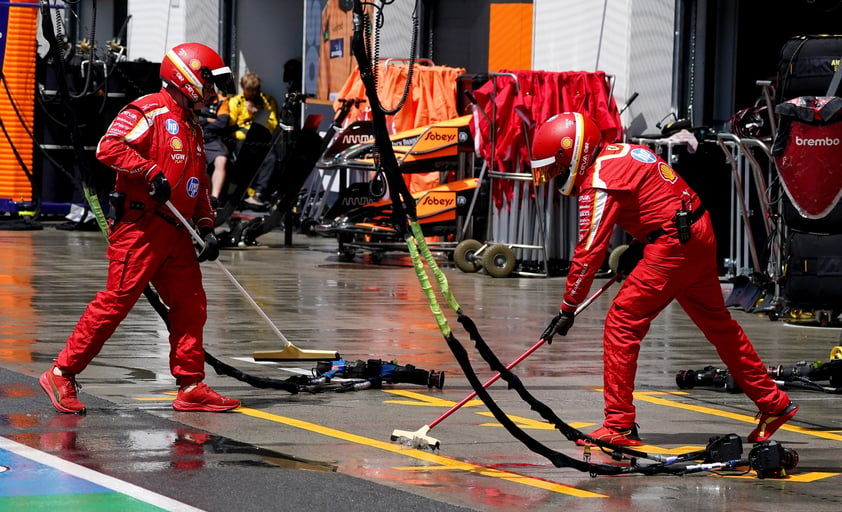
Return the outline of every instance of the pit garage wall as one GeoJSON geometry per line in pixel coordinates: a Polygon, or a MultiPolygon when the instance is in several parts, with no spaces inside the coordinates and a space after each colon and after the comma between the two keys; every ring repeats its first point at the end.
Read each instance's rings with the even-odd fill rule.
{"type": "Polygon", "coordinates": [[[654,126],[672,109],[673,60],[675,3],[671,0],[607,0],[583,3],[579,0],[534,0],[533,69],[551,71],[604,71],[615,78],[613,93],[620,109],[635,91],[640,94],[622,116],[627,138],[660,131],[654,126]]]}
{"type": "MultiPolygon", "coordinates": [[[[258,73],[263,81],[263,90],[273,96],[281,103],[287,91],[286,85],[283,81],[283,65],[288,60],[302,55],[304,0],[240,0],[233,2],[236,13],[236,41],[237,55],[236,62],[231,63],[237,82],[242,75],[249,71],[258,73]]],[[[220,0],[128,0],[128,12],[132,15],[128,33],[128,60],[141,58],[154,62],[160,62],[167,48],[182,42],[189,41],[199,42],[219,50],[220,38],[220,0]]]]}

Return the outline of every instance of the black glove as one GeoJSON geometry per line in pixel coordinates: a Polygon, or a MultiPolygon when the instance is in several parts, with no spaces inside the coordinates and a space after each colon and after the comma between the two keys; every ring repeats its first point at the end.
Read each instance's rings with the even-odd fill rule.
{"type": "Polygon", "coordinates": [[[213,261],[217,259],[219,255],[219,243],[214,231],[213,228],[206,227],[199,230],[199,234],[203,241],[204,246],[200,251],[198,255],[198,262],[213,261]]]}
{"type": "Polygon", "coordinates": [[[155,200],[161,203],[165,203],[169,200],[171,193],[171,187],[163,173],[160,171],[152,177],[149,181],[150,184],[149,193],[155,200]]]}
{"type": "Polygon", "coordinates": [[[576,316],[572,313],[565,312],[560,310],[558,314],[555,316],[540,337],[549,344],[551,344],[555,334],[559,334],[565,336],[573,325],[575,317],[576,316]]]}

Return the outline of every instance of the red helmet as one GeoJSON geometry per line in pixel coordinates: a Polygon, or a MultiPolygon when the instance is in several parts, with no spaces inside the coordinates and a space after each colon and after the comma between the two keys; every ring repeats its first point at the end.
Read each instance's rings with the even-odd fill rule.
{"type": "Polygon", "coordinates": [[[601,132],[594,122],[580,113],[564,112],[550,118],[536,129],[532,146],[532,170],[534,185],[539,186],[547,182],[562,174],[564,182],[558,186],[562,194],[569,195],[573,192],[577,177],[582,176],[587,168],[592,164],[601,140],[601,132]]]}
{"type": "Polygon", "coordinates": [[[167,52],[160,67],[160,77],[166,82],[176,87],[192,102],[198,102],[202,100],[207,85],[218,88],[225,92],[230,90],[233,79],[230,68],[226,66],[217,52],[205,45],[198,43],[185,43],[176,46],[167,52]]]}

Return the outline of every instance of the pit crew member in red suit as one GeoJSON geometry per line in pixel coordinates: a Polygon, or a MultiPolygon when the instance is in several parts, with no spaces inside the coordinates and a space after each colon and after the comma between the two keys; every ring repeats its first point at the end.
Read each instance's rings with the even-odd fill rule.
{"type": "MultiPolygon", "coordinates": [[[[619,445],[636,446],[642,444],[638,434],[633,394],[640,344],[658,314],[675,299],[715,348],[739,387],[757,405],[759,424],[748,436],[750,443],[766,440],[782,425],[794,416],[798,407],[771,379],[747,336],[725,306],[719,281],[714,234],[709,216],[697,195],[669,165],[644,146],[625,144],[602,144],[599,129],[593,121],[579,113],[562,113],[552,117],[536,129],[532,146],[533,180],[537,187],[555,178],[562,195],[578,196],[579,231],[560,309],[543,334],[543,339],[550,342],[555,334],[566,335],[572,326],[577,305],[586,298],[596,273],[604,260],[612,232],[616,224],[642,244],[642,258],[627,275],[607,314],[604,329],[604,423],[589,436],[619,445]]],[[[576,444],[589,444],[581,438],[576,444]]]]}
{"type": "Polygon", "coordinates": [[[197,115],[206,102],[215,101],[215,86],[233,83],[230,70],[214,50],[199,43],[185,43],[168,50],[159,70],[164,84],[160,91],[132,101],[118,114],[98,144],[97,159],[117,172],[110,214],[107,255],[109,262],[106,289],[97,293],[86,309],[51,368],[40,376],[39,382],[59,412],[85,414],[86,406],[78,400],[75,376],[87,367],[134,305],[148,283],[152,284],[168,308],[170,369],[180,390],[171,406],[178,411],[224,411],[239,407],[239,401],[221,396],[205,384],[203,334],[207,313],[199,261],[216,259],[220,250],[214,232],[214,212],[211,207],[202,132],[197,115]],[[198,257],[189,232],[169,211],[168,201],[187,219],[191,220],[205,242],[198,257]]]}

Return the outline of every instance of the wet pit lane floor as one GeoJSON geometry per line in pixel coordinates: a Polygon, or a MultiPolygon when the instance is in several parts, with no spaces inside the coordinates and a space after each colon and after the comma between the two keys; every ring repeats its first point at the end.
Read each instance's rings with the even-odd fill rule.
{"type": "MultiPolygon", "coordinates": [[[[243,400],[241,409],[224,414],[175,412],[170,406],[176,387],[167,367],[168,345],[164,323],[142,299],[79,380],[87,416],[56,414],[36,380],[47,369],[87,304],[105,282],[105,243],[98,232],[64,231],[47,222],[43,231],[0,231],[0,510],[239,510],[389,511],[396,510],[628,510],[778,510],[793,508],[828,511],[841,509],[842,397],[816,391],[792,388],[789,395],[802,405],[798,415],[773,438],[799,454],[799,465],[784,478],[757,478],[756,472],[700,472],[684,475],[592,476],[568,467],[557,467],[512,437],[477,399],[436,424],[426,435],[441,442],[440,450],[418,449],[390,440],[395,430],[414,432],[433,422],[472,391],[442,336],[405,253],[359,254],[353,262],[339,261],[335,241],[295,235],[292,246],[283,246],[283,233],[268,233],[257,248],[224,250],[220,259],[289,340],[301,349],[336,350],[348,361],[378,359],[446,373],[442,390],[405,382],[361,391],[290,394],[283,390],[258,388],[208,369],[207,383],[222,393],[243,400]]],[[[655,321],[639,357],[636,402],[644,452],[675,455],[703,448],[712,436],[742,435],[744,457],[751,448],[744,437],[753,427],[755,409],[745,396],[704,386],[680,390],[674,381],[677,371],[721,365],[715,352],[675,304],[655,321]]],[[[601,328],[615,285],[579,316],[569,336],[537,350],[515,368],[529,391],[571,425],[588,433],[602,419],[601,328]]],[[[561,298],[564,278],[517,277],[494,279],[482,273],[464,274],[442,258],[441,264],[455,297],[504,364],[517,358],[536,342],[561,298]]],[[[209,304],[205,349],[221,361],[254,376],[279,380],[313,372],[315,361],[253,361],[254,352],[281,350],[283,343],[214,265],[203,265],[209,304]]],[[[827,359],[839,341],[840,329],[777,322],[736,309],[731,312],[744,327],[768,365],[827,359]]],[[[545,422],[500,381],[489,388],[496,402],[522,430],[564,455],[580,461],[584,453],[545,422]]],[[[450,311],[445,311],[454,333],[467,350],[482,382],[493,376],[450,311]]],[[[625,465],[598,451],[593,449],[592,462],[625,465]]]]}

